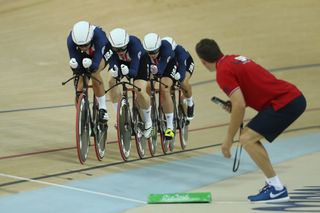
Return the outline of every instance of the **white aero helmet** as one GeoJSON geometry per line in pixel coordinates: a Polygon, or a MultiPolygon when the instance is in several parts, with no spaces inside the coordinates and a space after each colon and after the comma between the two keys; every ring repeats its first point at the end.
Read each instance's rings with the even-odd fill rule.
{"type": "Polygon", "coordinates": [[[161,44],[161,39],[159,35],[155,33],[149,33],[144,36],[143,45],[144,49],[148,52],[155,52],[160,48],[161,44]]]}
{"type": "Polygon", "coordinates": [[[121,49],[125,48],[128,45],[129,41],[129,36],[126,30],[125,30],[121,28],[114,28],[110,33],[108,37],[109,42],[110,42],[112,47],[116,49],[118,48],[121,49]]]}
{"type": "Polygon", "coordinates": [[[175,49],[177,45],[173,38],[171,37],[165,37],[163,38],[162,39],[162,40],[166,40],[167,41],[171,44],[172,48],[172,50],[176,50],[175,49]]]}
{"type": "Polygon", "coordinates": [[[72,39],[74,42],[75,43],[80,46],[89,44],[91,41],[93,37],[95,26],[91,25],[89,22],[85,21],[80,21],[75,24],[74,25],[72,31],[72,39]]]}

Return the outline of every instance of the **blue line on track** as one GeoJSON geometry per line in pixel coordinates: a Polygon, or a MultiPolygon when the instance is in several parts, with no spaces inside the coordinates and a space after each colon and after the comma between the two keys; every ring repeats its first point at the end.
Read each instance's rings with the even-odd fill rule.
{"type": "MultiPolygon", "coordinates": [[[[138,200],[147,201],[147,196],[151,193],[163,193],[188,192],[198,188],[256,170],[256,168],[246,153],[244,152],[242,157],[239,171],[236,174],[231,171],[233,160],[225,160],[220,153],[209,154],[195,157],[158,164],[99,177],[78,181],[74,181],[68,182],[67,186],[138,200]]],[[[79,213],[96,212],[121,212],[125,210],[138,207],[144,204],[101,196],[57,187],[51,186],[27,192],[23,192],[10,196],[0,197],[0,212],[20,213],[22,212],[27,213],[44,212],[48,213],[65,212],[75,212],[79,213]]],[[[271,144],[265,144],[267,149],[274,164],[289,160],[311,153],[320,152],[320,133],[312,133],[304,135],[280,139],[271,144]]]]}

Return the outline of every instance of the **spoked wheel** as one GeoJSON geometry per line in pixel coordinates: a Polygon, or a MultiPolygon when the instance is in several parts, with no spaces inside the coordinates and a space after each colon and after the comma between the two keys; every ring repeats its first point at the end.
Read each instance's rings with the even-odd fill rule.
{"type": "Polygon", "coordinates": [[[76,142],[77,148],[78,158],[81,164],[83,164],[86,160],[88,156],[89,147],[90,141],[90,119],[89,108],[89,104],[86,100],[84,95],[82,94],[81,94],[78,99],[76,110],[76,142]]]}
{"type": "Polygon", "coordinates": [[[135,140],[138,154],[141,159],[145,157],[146,143],[146,139],[143,134],[144,132],[144,123],[137,107],[133,107],[132,111],[133,117],[133,127],[135,135],[135,140]]]}
{"type": "Polygon", "coordinates": [[[161,106],[160,108],[159,106],[159,121],[160,137],[162,150],[164,154],[168,154],[169,150],[169,141],[167,141],[164,134],[165,134],[166,126],[166,118],[164,113],[161,106]]]}
{"type": "Polygon", "coordinates": [[[184,110],[182,105],[180,103],[178,110],[178,124],[179,134],[180,142],[182,150],[184,150],[186,148],[188,141],[188,131],[189,121],[187,120],[186,111],[184,110]]]}
{"type": "Polygon", "coordinates": [[[99,122],[99,108],[98,103],[95,97],[94,96],[93,107],[93,111],[94,129],[94,141],[96,156],[99,161],[100,161],[104,158],[106,149],[106,145],[107,135],[108,126],[107,124],[103,124],[99,122]]]}
{"type": "Polygon", "coordinates": [[[127,161],[130,155],[131,147],[131,139],[132,131],[131,122],[131,118],[129,106],[126,99],[124,97],[120,97],[118,102],[117,119],[117,128],[118,142],[121,155],[122,159],[126,161],[127,161]]]}
{"type": "Polygon", "coordinates": [[[151,109],[151,113],[152,127],[152,131],[151,136],[148,140],[149,151],[150,151],[151,156],[155,156],[157,149],[157,145],[158,131],[159,127],[158,120],[158,113],[155,102],[153,101],[152,100],[151,109]]]}

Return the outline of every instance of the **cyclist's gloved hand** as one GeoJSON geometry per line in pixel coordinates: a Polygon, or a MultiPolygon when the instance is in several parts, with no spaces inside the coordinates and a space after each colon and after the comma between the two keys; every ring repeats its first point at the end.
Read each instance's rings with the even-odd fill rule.
{"type": "Polygon", "coordinates": [[[129,70],[128,66],[127,66],[123,64],[121,66],[121,71],[123,76],[128,75],[129,74],[129,70]]]}
{"type": "Polygon", "coordinates": [[[92,60],[89,58],[85,58],[82,60],[82,64],[85,69],[91,68],[90,67],[92,64],[92,60]]]}
{"type": "Polygon", "coordinates": [[[69,62],[69,64],[71,68],[72,70],[73,68],[73,70],[78,68],[78,63],[75,58],[71,58],[69,62]]]}
{"type": "Polygon", "coordinates": [[[117,78],[119,74],[118,72],[118,68],[115,64],[114,67],[110,69],[110,72],[113,78],[117,78]]]}
{"type": "Polygon", "coordinates": [[[151,73],[154,75],[156,75],[158,73],[158,69],[156,65],[151,65],[150,68],[151,73]]]}
{"type": "Polygon", "coordinates": [[[176,72],[174,76],[174,78],[176,81],[180,80],[181,76],[179,72],[176,72]]]}

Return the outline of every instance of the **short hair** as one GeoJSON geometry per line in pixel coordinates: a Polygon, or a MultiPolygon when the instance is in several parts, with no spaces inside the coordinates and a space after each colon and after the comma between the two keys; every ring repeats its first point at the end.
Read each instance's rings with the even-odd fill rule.
{"type": "Polygon", "coordinates": [[[220,49],[218,45],[215,40],[206,38],[201,40],[197,43],[195,50],[196,48],[196,52],[199,57],[200,58],[208,62],[212,62],[210,63],[217,61],[223,54],[220,49]]]}

